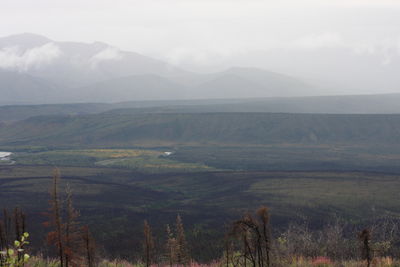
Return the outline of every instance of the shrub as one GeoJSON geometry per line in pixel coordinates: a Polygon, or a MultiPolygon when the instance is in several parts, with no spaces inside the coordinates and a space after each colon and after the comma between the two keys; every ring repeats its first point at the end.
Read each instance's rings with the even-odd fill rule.
{"type": "Polygon", "coordinates": [[[30,243],[27,240],[29,236],[29,234],[25,232],[21,236],[20,240],[16,240],[14,241],[14,245],[13,247],[3,251],[0,251],[1,257],[1,259],[0,266],[9,267],[22,267],[28,261],[30,257],[29,254],[23,252],[25,251],[24,246],[30,243]]]}

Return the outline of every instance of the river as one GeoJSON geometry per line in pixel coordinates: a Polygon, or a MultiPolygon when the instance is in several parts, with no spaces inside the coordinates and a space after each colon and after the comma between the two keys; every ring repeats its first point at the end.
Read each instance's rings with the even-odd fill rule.
{"type": "Polygon", "coordinates": [[[9,156],[13,153],[9,152],[4,152],[0,151],[0,161],[10,161],[9,156]]]}

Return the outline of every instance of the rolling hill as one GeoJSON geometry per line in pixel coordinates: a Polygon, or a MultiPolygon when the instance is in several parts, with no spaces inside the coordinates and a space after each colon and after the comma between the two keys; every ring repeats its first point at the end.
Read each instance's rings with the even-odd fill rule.
{"type": "Polygon", "coordinates": [[[0,126],[0,145],[88,146],[93,147],[114,147],[205,144],[239,144],[243,145],[280,144],[371,144],[397,144],[400,140],[400,115],[340,115],[306,114],[242,113],[154,114],[147,113],[127,115],[102,113],[104,114],[65,116],[41,116],[10,124],[0,126]]]}
{"type": "MultiPolygon", "coordinates": [[[[396,114],[400,113],[400,94],[383,94],[381,95],[367,95],[312,97],[274,98],[225,99],[183,100],[136,101],[122,102],[112,104],[108,103],[86,103],[64,104],[32,105],[16,105],[0,106],[0,121],[14,121],[23,120],[33,116],[50,115],[66,115],[89,114],[106,112],[112,114],[129,115],[143,113],[199,113],[222,112],[260,112],[283,113],[304,113],[327,114],[396,114]]],[[[170,90],[172,95],[185,94],[185,91],[174,83],[170,83],[168,87],[164,87],[164,90],[170,90]]],[[[167,83],[160,84],[148,79],[144,77],[142,85],[148,84],[159,89],[167,83]]],[[[142,87],[138,86],[135,90],[131,90],[121,95],[127,98],[134,95],[142,87]]],[[[124,85],[124,79],[132,79],[129,77],[120,79],[124,85]]],[[[94,91],[92,99],[96,98],[94,91]]],[[[161,82],[164,78],[159,78],[161,82]]],[[[98,88],[103,88],[100,84],[98,88]]],[[[115,96],[117,100],[119,96],[115,96]]]]}
{"type": "MultiPolygon", "coordinates": [[[[249,95],[256,97],[269,97],[298,96],[317,95],[323,93],[318,91],[314,86],[296,78],[290,76],[263,70],[261,69],[254,68],[232,67],[220,73],[214,74],[218,79],[224,78],[229,80],[229,77],[240,77],[242,80],[247,81],[247,85],[246,90],[249,95]],[[255,84],[253,88],[251,83],[255,84]]],[[[231,86],[236,86],[239,84],[234,84],[231,86]]],[[[246,98],[246,95],[242,96],[246,98]]]]}
{"type": "Polygon", "coordinates": [[[150,100],[154,100],[181,99],[186,97],[186,90],[179,84],[173,82],[161,76],[147,74],[145,75],[137,75],[118,78],[96,83],[80,89],[81,93],[75,97],[77,97],[74,102],[81,102],[81,99],[90,99],[94,102],[101,102],[105,100],[105,96],[107,96],[108,100],[107,102],[120,102],[129,99],[133,100],[137,99],[141,100],[145,99],[150,100]]]}
{"type": "Polygon", "coordinates": [[[42,103],[48,101],[54,101],[56,94],[56,87],[49,82],[40,78],[34,77],[28,74],[17,72],[5,71],[0,69],[0,104],[11,104],[38,103],[42,103]]]}

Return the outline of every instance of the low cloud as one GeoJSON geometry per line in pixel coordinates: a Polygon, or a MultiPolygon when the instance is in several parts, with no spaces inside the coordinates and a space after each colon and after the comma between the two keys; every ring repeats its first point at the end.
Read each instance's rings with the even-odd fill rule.
{"type": "Polygon", "coordinates": [[[364,46],[365,48],[364,50],[360,49],[358,49],[362,46],[360,45],[354,49],[354,50],[360,54],[368,54],[373,55],[371,54],[377,55],[381,57],[381,64],[384,65],[388,65],[399,58],[400,56],[400,38],[388,38],[386,39],[380,40],[368,46],[364,46]]]}
{"type": "Polygon", "coordinates": [[[60,57],[62,53],[58,46],[53,43],[48,43],[44,45],[25,50],[21,50],[18,46],[7,47],[0,49],[0,68],[9,70],[26,71],[35,68],[39,68],[43,66],[51,64],[54,60],[60,57]]]}
{"type": "Polygon", "coordinates": [[[211,62],[216,63],[220,60],[228,58],[229,54],[228,49],[224,52],[220,51],[216,51],[212,49],[208,50],[200,48],[180,47],[176,47],[163,56],[167,59],[166,60],[174,65],[183,65],[188,63],[198,65],[206,65],[211,62]]]}
{"type": "Polygon", "coordinates": [[[314,34],[300,38],[292,42],[292,46],[297,48],[310,49],[328,48],[345,46],[345,43],[341,35],[337,33],[331,33],[327,32],[329,33],[315,34],[314,34]]]}
{"type": "Polygon", "coordinates": [[[123,56],[120,50],[116,48],[112,47],[109,47],[99,52],[93,56],[91,57],[90,62],[92,67],[96,67],[100,62],[105,61],[115,60],[119,60],[123,58],[123,56]]]}

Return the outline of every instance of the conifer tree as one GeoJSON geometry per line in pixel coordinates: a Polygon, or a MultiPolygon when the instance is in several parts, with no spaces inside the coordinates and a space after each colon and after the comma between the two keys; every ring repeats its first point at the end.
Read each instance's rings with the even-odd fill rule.
{"type": "Polygon", "coordinates": [[[177,263],[186,266],[190,263],[190,259],[187,242],[186,243],[186,238],[183,223],[181,218],[179,214],[176,219],[176,257],[177,263]]]}
{"type": "Polygon", "coordinates": [[[72,192],[69,184],[67,184],[66,191],[66,219],[64,236],[65,246],[65,261],[66,267],[71,266],[78,266],[80,260],[78,256],[79,255],[79,251],[81,244],[81,237],[80,230],[78,226],[77,218],[79,217],[79,213],[73,206],[72,196],[72,192]]]}
{"type": "Polygon", "coordinates": [[[176,240],[173,234],[169,225],[167,225],[166,230],[167,235],[166,250],[166,256],[168,260],[169,266],[172,267],[176,260],[175,249],[176,251],[176,240]]]}
{"type": "Polygon", "coordinates": [[[95,253],[96,247],[94,239],[91,234],[88,226],[83,226],[82,229],[82,238],[84,246],[85,251],[86,261],[87,267],[93,267],[96,265],[95,260],[96,256],[95,253]]]}
{"type": "Polygon", "coordinates": [[[59,189],[60,177],[60,173],[58,169],[55,169],[53,177],[53,183],[51,187],[50,211],[49,216],[50,220],[44,224],[53,228],[47,235],[48,242],[56,247],[60,265],[60,267],[80,266],[80,259],[79,255],[82,238],[77,220],[79,214],[73,206],[72,197],[72,192],[68,184],[66,188],[66,198],[64,202],[60,196],[59,189]]]}
{"type": "Polygon", "coordinates": [[[258,226],[260,230],[262,237],[261,246],[262,244],[265,254],[266,266],[270,266],[270,256],[271,244],[270,236],[269,215],[268,208],[264,206],[261,206],[257,211],[257,213],[259,221],[258,226]]]}
{"type": "Polygon", "coordinates": [[[152,234],[151,228],[147,221],[145,219],[144,223],[144,227],[143,231],[144,231],[143,251],[144,253],[143,258],[145,263],[147,267],[151,266],[154,260],[154,240],[152,234]]]}
{"type": "Polygon", "coordinates": [[[10,235],[11,229],[11,217],[8,212],[7,209],[4,209],[3,212],[2,231],[2,237],[1,235],[2,240],[1,240],[4,246],[4,248],[6,248],[8,249],[10,239],[11,239],[10,235]]]}
{"type": "Polygon", "coordinates": [[[371,233],[369,229],[365,229],[359,234],[359,238],[362,243],[362,255],[363,259],[367,261],[367,267],[370,267],[371,265],[372,257],[370,241],[371,243],[371,233]]]}
{"type": "Polygon", "coordinates": [[[63,234],[63,228],[62,213],[59,194],[59,190],[60,172],[57,168],[56,170],[55,168],[53,176],[53,183],[50,194],[51,194],[50,204],[51,206],[51,212],[50,216],[51,218],[49,224],[54,227],[53,231],[49,232],[47,238],[48,236],[48,242],[55,245],[57,249],[58,256],[60,263],[60,267],[66,266],[65,261],[65,256],[63,234]]]}

